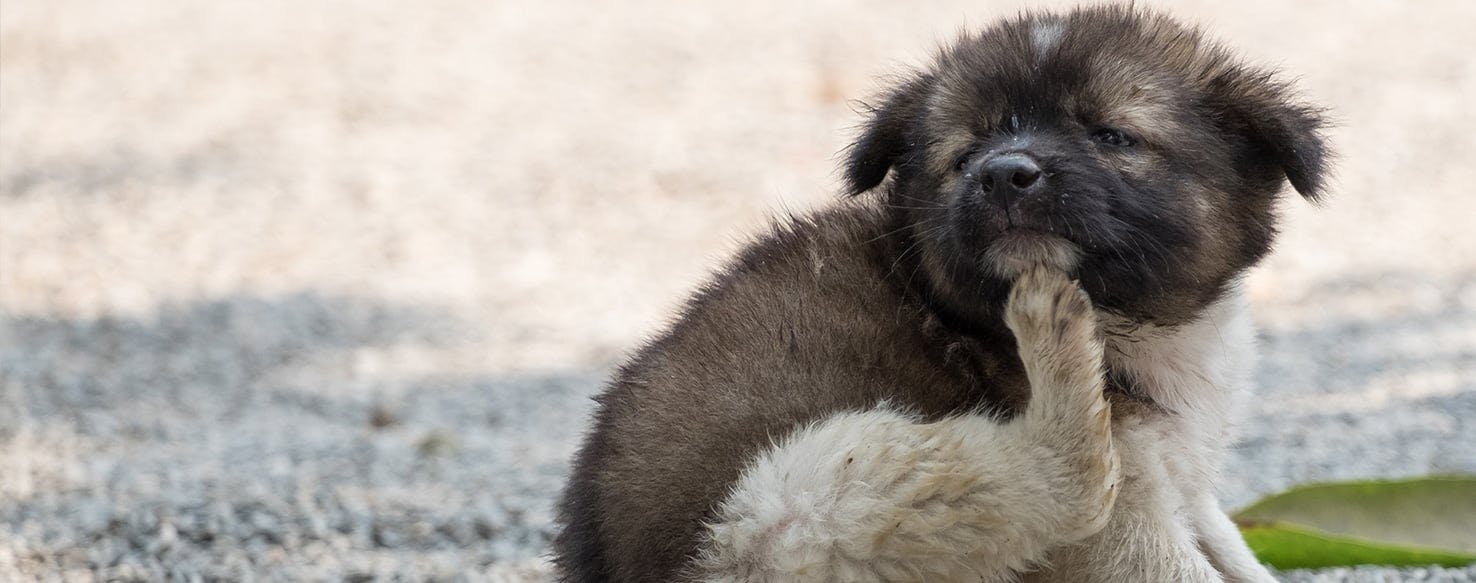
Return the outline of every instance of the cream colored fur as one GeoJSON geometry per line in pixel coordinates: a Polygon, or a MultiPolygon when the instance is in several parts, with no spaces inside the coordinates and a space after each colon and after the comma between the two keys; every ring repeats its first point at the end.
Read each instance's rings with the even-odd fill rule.
{"type": "Polygon", "coordinates": [[[1007,305],[1006,322],[1015,334],[1032,388],[1032,399],[1023,414],[1005,423],[979,414],[926,423],[889,406],[834,415],[794,433],[752,462],[721,506],[692,570],[698,580],[723,581],[1272,581],[1215,502],[1213,485],[1236,405],[1246,387],[1253,339],[1238,290],[1194,322],[1170,329],[1136,325],[1106,317],[1100,325],[1083,291],[1058,271],[1040,268],[1022,274],[1007,305]],[[1104,399],[1103,364],[1132,373],[1149,403],[1104,399]]]}

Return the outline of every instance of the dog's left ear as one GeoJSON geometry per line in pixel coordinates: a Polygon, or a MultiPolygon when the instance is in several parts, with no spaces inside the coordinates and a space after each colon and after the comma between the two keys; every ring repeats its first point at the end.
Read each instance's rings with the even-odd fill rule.
{"type": "Polygon", "coordinates": [[[1300,102],[1288,84],[1276,80],[1268,73],[1252,70],[1239,70],[1216,80],[1217,90],[1227,113],[1227,120],[1245,135],[1251,144],[1279,168],[1296,191],[1310,201],[1318,202],[1322,193],[1331,154],[1322,135],[1327,123],[1322,109],[1300,102]]]}
{"type": "Polygon", "coordinates": [[[891,92],[879,107],[873,107],[861,135],[847,150],[844,172],[844,177],[847,194],[855,196],[874,188],[885,179],[889,170],[913,147],[909,134],[922,120],[928,90],[932,83],[931,75],[921,75],[910,80],[891,92]]]}

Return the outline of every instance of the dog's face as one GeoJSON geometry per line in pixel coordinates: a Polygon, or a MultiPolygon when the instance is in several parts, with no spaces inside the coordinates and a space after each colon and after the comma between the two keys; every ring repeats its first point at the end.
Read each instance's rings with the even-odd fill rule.
{"type": "Polygon", "coordinates": [[[1192,317],[1267,252],[1274,233],[1274,198],[1286,178],[1303,195],[1314,199],[1321,187],[1325,154],[1318,111],[1295,102],[1287,87],[1261,71],[1245,67],[1194,31],[1166,18],[1125,8],[1092,8],[1061,15],[1029,15],[965,38],[940,54],[934,65],[894,90],[874,113],[847,160],[846,178],[853,194],[873,189],[892,171],[893,179],[883,196],[911,235],[908,244],[932,296],[963,313],[992,311],[1015,275],[1033,263],[1052,263],[1078,278],[1097,306],[1136,318],[1172,324],[1192,317]]]}

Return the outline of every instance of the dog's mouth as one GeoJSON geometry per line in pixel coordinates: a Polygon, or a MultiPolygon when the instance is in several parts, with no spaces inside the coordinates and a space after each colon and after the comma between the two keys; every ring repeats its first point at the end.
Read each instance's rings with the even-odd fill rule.
{"type": "Polygon", "coordinates": [[[1064,235],[1057,233],[1050,229],[1032,226],[1020,226],[1012,225],[1001,230],[999,234],[999,238],[1023,239],[1043,237],[1050,237],[1065,238],[1064,235]]]}
{"type": "Polygon", "coordinates": [[[985,265],[998,276],[1011,279],[1031,267],[1044,264],[1072,274],[1082,260],[1082,250],[1080,246],[1060,234],[1045,230],[1027,227],[1010,227],[1001,231],[989,244],[984,253],[985,265]]]}

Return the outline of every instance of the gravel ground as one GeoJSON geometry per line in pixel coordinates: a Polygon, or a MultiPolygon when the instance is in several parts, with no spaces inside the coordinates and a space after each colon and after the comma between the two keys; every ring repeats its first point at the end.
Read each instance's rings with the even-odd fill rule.
{"type": "MultiPolygon", "coordinates": [[[[773,209],[807,209],[834,196],[833,157],[857,121],[846,99],[872,94],[877,78],[919,58],[958,27],[1015,11],[1020,3],[916,7],[899,2],[701,5],[640,0],[601,13],[571,2],[397,2],[6,0],[0,7],[0,580],[539,580],[554,498],[598,384],[620,354],[661,324],[673,305],[773,209]]],[[[1468,192],[1476,180],[1476,72],[1467,31],[1476,3],[1206,2],[1172,4],[1254,57],[1300,73],[1308,96],[1333,107],[1342,124],[1331,136],[1343,154],[1339,181],[1325,209],[1289,201],[1282,248],[1248,280],[1263,341],[1260,389],[1222,487],[1227,508],[1303,481],[1476,471],[1476,200],[1468,192]]],[[[1473,569],[1362,569],[1285,573],[1287,581],[1473,581],[1473,569]]]]}

